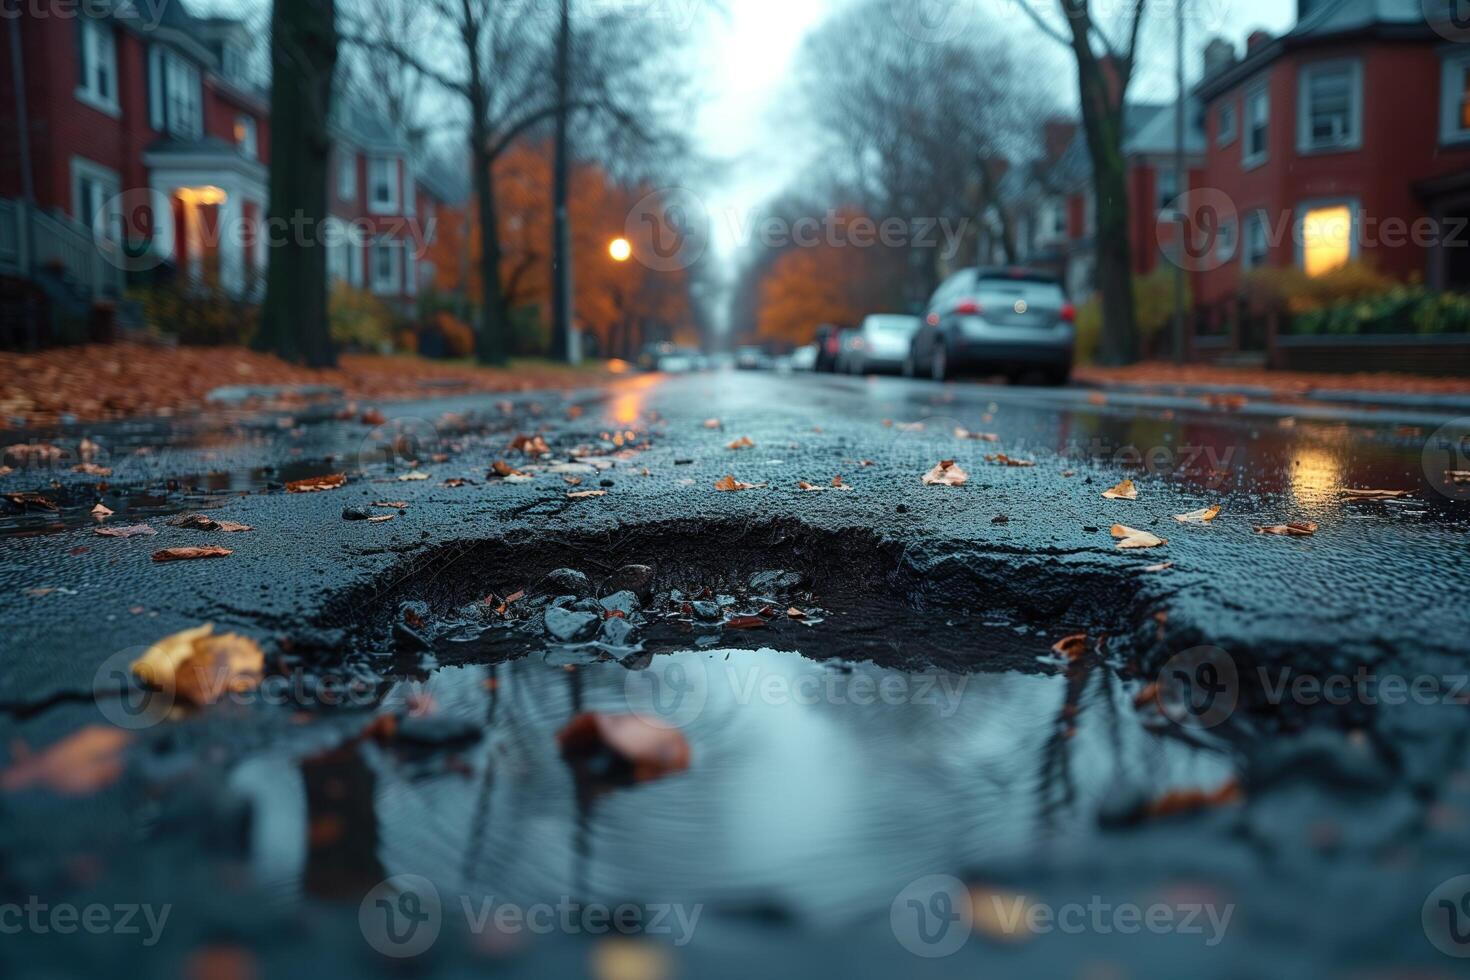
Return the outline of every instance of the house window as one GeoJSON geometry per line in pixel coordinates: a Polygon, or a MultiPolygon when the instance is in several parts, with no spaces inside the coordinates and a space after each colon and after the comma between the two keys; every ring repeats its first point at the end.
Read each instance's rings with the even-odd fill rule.
{"type": "Polygon", "coordinates": [[[90,161],[80,158],[73,158],[71,166],[72,175],[72,216],[74,221],[91,229],[95,235],[113,239],[121,216],[120,204],[116,199],[120,193],[120,181],[117,173],[90,161]],[[110,212],[106,215],[98,215],[106,205],[110,212]]]}
{"type": "Polygon", "coordinates": [[[354,201],[357,196],[357,156],[355,152],[345,148],[339,148],[337,160],[338,164],[337,185],[339,198],[344,201],[354,201]]]}
{"type": "Polygon", "coordinates": [[[1156,185],[1157,197],[1156,208],[1163,212],[1179,195],[1178,176],[1176,171],[1171,167],[1165,167],[1157,169],[1156,185]]]}
{"type": "Polygon", "coordinates": [[[1442,68],[1441,101],[1441,141],[1447,143],[1470,139],[1470,54],[1445,59],[1442,68]]]}
{"type": "Polygon", "coordinates": [[[257,124],[253,117],[241,115],[236,118],[235,129],[235,140],[243,155],[254,160],[258,157],[258,135],[257,124]]]}
{"type": "Polygon", "coordinates": [[[1308,277],[1317,277],[1346,265],[1354,257],[1353,222],[1354,207],[1347,201],[1314,205],[1304,209],[1300,220],[1301,264],[1308,277]]]}
{"type": "Polygon", "coordinates": [[[1237,245],[1237,226],[1235,221],[1227,220],[1220,224],[1216,238],[1216,260],[1221,263],[1227,263],[1235,257],[1237,245]]]}
{"type": "Polygon", "coordinates": [[[395,213],[398,209],[397,160],[392,157],[372,157],[369,162],[369,203],[371,211],[378,214],[395,213]]]}
{"type": "Polygon", "coordinates": [[[416,296],[418,292],[418,270],[416,257],[411,242],[404,242],[404,292],[410,296],[416,296]]]}
{"type": "Polygon", "coordinates": [[[1258,166],[1266,161],[1268,153],[1268,134],[1270,111],[1268,91],[1263,83],[1248,93],[1245,98],[1245,137],[1243,141],[1242,165],[1247,168],[1258,166]]]}
{"type": "Polygon", "coordinates": [[[371,256],[372,268],[372,287],[375,294],[396,296],[402,292],[401,284],[403,248],[400,242],[386,239],[377,241],[373,244],[371,256]]]}
{"type": "Polygon", "coordinates": [[[200,138],[203,133],[201,76],[197,67],[172,51],[155,45],[149,52],[149,89],[150,121],[153,128],[178,138],[187,140],[200,138]]]}
{"type": "Polygon", "coordinates": [[[1246,215],[1244,219],[1244,246],[1241,257],[1242,267],[1247,270],[1263,266],[1267,261],[1269,245],[1265,212],[1255,211],[1246,215]]]}
{"type": "Polygon", "coordinates": [[[1300,152],[1354,148],[1361,144],[1361,64],[1356,61],[1317,64],[1305,67],[1299,77],[1298,145],[1300,152]]]}
{"type": "Polygon", "coordinates": [[[78,85],[75,93],[79,100],[111,115],[119,114],[117,95],[117,62],[115,38],[110,25],[104,22],[85,17],[78,20],[77,48],[78,60],[78,85]]]}
{"type": "Polygon", "coordinates": [[[1227,146],[1236,139],[1238,132],[1236,106],[1234,102],[1226,102],[1220,106],[1218,120],[1219,124],[1217,138],[1217,145],[1221,147],[1227,146]]]}

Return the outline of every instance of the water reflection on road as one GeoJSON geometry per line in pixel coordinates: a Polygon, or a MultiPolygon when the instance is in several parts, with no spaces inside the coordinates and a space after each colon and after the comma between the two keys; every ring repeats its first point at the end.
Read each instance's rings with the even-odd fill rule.
{"type": "Polygon", "coordinates": [[[318,896],[358,897],[390,874],[422,874],[448,894],[492,895],[502,901],[546,901],[566,896],[583,901],[700,902],[713,910],[777,913],[818,927],[883,912],[903,885],[923,874],[973,872],[997,857],[1089,846],[1101,806],[1121,792],[1151,799],[1172,789],[1217,786],[1231,775],[1227,758],[1141,726],[1117,678],[1101,667],[1080,675],[905,675],[868,666],[832,667],[789,652],[714,651],[655,658],[650,671],[692,695],[681,703],[664,702],[691,742],[691,770],[658,782],[595,793],[580,785],[558,753],[555,734],[577,710],[650,712],[642,677],[613,662],[569,670],[532,659],[506,665],[442,669],[416,691],[444,715],[484,723],[486,736],[456,757],[414,756],[376,744],[311,760],[286,784],[241,773],[239,781],[257,787],[256,872],[286,891],[318,896]]]}

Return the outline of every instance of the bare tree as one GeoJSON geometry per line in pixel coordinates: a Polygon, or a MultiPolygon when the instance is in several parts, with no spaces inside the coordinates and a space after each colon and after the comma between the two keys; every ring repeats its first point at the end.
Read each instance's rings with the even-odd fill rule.
{"type": "Polygon", "coordinates": [[[1097,240],[1096,281],[1101,294],[1103,320],[1100,360],[1111,365],[1135,362],[1139,353],[1131,275],[1132,263],[1126,164],[1123,152],[1126,94],[1135,69],[1146,0],[1130,0],[1131,8],[1111,36],[1095,21],[1090,0],[1057,0],[1066,26],[1065,32],[1051,24],[1025,0],[1020,0],[1020,5],[1045,34],[1069,48],[1076,60],[1082,118],[1092,169],[1097,240]]]}

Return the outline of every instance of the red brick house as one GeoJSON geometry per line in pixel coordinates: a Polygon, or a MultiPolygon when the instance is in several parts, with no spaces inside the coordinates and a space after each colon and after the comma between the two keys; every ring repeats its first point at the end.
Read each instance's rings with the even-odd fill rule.
{"type": "MultiPolygon", "coordinates": [[[[162,4],[57,2],[23,5],[0,29],[16,34],[22,58],[0,74],[0,276],[22,276],[59,265],[94,296],[117,295],[125,275],[162,266],[188,281],[211,281],[238,298],[260,295],[270,240],[289,231],[265,226],[269,182],[270,132],[267,95],[246,73],[247,28],[237,20],[193,18],[178,0],[162,4]]],[[[425,242],[417,214],[419,196],[407,143],[372,114],[350,105],[336,113],[333,129],[338,145],[330,194],[339,224],[328,230],[334,272],[405,309],[412,307],[419,280],[414,261],[425,242]]]]}
{"type": "Polygon", "coordinates": [[[1219,237],[1217,256],[1195,274],[1196,302],[1207,305],[1233,298],[1251,268],[1296,266],[1314,275],[1359,259],[1400,280],[1419,275],[1437,288],[1470,288],[1470,233],[1457,220],[1470,214],[1470,45],[1452,43],[1426,21],[1420,0],[1299,0],[1298,25],[1278,38],[1253,33],[1240,60],[1229,44],[1215,40],[1206,51],[1206,75],[1195,92],[1205,108],[1208,149],[1196,188],[1219,190],[1233,206],[1219,237]]]}

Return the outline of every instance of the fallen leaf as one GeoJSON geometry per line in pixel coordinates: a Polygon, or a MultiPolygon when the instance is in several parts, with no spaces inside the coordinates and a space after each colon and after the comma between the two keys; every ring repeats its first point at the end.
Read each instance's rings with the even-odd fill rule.
{"type": "Polygon", "coordinates": [[[74,472],[90,475],[99,476],[108,476],[112,475],[112,469],[88,462],[84,462],[77,465],[72,468],[74,472]]]}
{"type": "Polygon", "coordinates": [[[628,769],[634,781],[640,782],[653,780],[688,769],[690,759],[689,745],[683,734],[676,729],[653,724],[635,715],[614,715],[599,713],[584,713],[572,719],[556,736],[563,758],[580,759],[610,754],[628,769]]]}
{"type": "Polygon", "coordinates": [[[379,426],[386,423],[386,418],[378,409],[369,409],[361,414],[360,419],[361,423],[366,425],[379,426]]]}
{"type": "Polygon", "coordinates": [[[85,727],[38,753],[32,753],[20,746],[13,753],[15,762],[0,774],[0,786],[8,792],[43,786],[62,795],[77,796],[91,794],[117,780],[124,768],[122,752],[134,737],[131,732],[107,726],[94,725],[85,727]]]}
{"type": "Polygon", "coordinates": [[[1061,477],[1066,478],[1070,478],[1076,475],[1076,470],[1063,470],[1060,474],[1061,477]]]}
{"type": "Polygon", "coordinates": [[[1283,536],[1312,536],[1318,531],[1318,525],[1311,522],[1295,522],[1290,524],[1271,526],[1255,526],[1255,531],[1259,534],[1283,536]]]}
{"type": "Polygon", "coordinates": [[[115,512],[100,502],[92,509],[91,514],[98,517],[105,517],[113,515],[115,512]]]}
{"type": "Polygon", "coordinates": [[[1405,490],[1377,490],[1344,488],[1343,494],[1349,498],[1354,499],[1381,500],[1398,499],[1410,496],[1413,491],[1405,490]]]}
{"type": "Polygon", "coordinates": [[[766,621],[762,618],[758,616],[738,616],[731,618],[724,623],[725,628],[736,630],[763,628],[767,625],[766,621]]]}
{"type": "Polygon", "coordinates": [[[847,491],[853,490],[851,486],[844,483],[841,475],[839,474],[832,479],[832,489],[847,491]]]}
{"type": "Polygon", "coordinates": [[[492,473],[500,478],[509,480],[513,478],[522,478],[531,479],[531,475],[517,469],[510,464],[503,460],[497,460],[492,466],[492,473]]]}
{"type": "Polygon", "coordinates": [[[304,493],[325,491],[342,487],[346,482],[346,475],[342,473],[328,475],[289,482],[286,485],[287,491],[293,493],[304,493]]]}
{"type": "Polygon", "coordinates": [[[178,547],[165,549],[155,552],[151,558],[156,562],[165,562],[222,557],[232,555],[232,550],[217,546],[205,546],[203,547],[178,547]]]}
{"type": "Polygon", "coordinates": [[[787,611],[788,618],[795,619],[806,619],[808,614],[804,611],[795,607],[790,607],[787,611]]]}
{"type": "Polygon", "coordinates": [[[924,485],[962,486],[968,481],[968,474],[952,460],[943,460],[921,478],[924,485]]]}
{"type": "Polygon", "coordinates": [[[397,482],[419,482],[431,479],[431,474],[421,471],[416,470],[401,475],[397,477],[397,482]]]}
{"type": "Polygon", "coordinates": [[[372,504],[373,507],[385,507],[397,509],[405,509],[410,505],[406,502],[400,501],[380,501],[372,504]]]}
{"type": "Polygon", "coordinates": [[[1101,493],[1104,499],[1113,499],[1136,500],[1138,495],[1134,482],[1130,479],[1125,479],[1114,487],[1101,493]]]}
{"type": "Polygon", "coordinates": [[[587,490],[585,491],[568,491],[567,497],[574,500],[587,499],[606,496],[607,490],[587,490]]]}
{"type": "Polygon", "coordinates": [[[165,522],[170,526],[203,531],[234,533],[253,531],[252,527],[240,523],[228,521],[221,521],[204,514],[192,513],[177,516],[165,522]]]}
{"type": "Polygon", "coordinates": [[[963,428],[957,427],[954,430],[955,437],[962,440],[969,440],[982,441],[994,443],[999,441],[999,436],[993,433],[977,432],[972,432],[963,428]]]}
{"type": "Polygon", "coordinates": [[[1239,783],[1234,779],[1230,779],[1214,790],[1190,789],[1172,790],[1145,805],[1140,816],[1151,818],[1165,817],[1206,808],[1223,806],[1239,802],[1243,796],[1239,783]]]}
{"type": "Polygon", "coordinates": [[[1445,473],[1447,479],[1453,484],[1457,485],[1470,483],[1470,471],[1454,470],[1450,470],[1445,473]]]}
{"type": "Polygon", "coordinates": [[[1142,570],[1148,573],[1159,573],[1173,567],[1174,562],[1166,562],[1144,567],[1142,570]]]}
{"type": "Polygon", "coordinates": [[[1116,547],[1123,549],[1140,549],[1157,547],[1167,544],[1167,540],[1159,537],[1150,532],[1131,528],[1120,524],[1116,524],[1111,529],[1112,537],[1120,539],[1116,547]]]}
{"type": "Polygon", "coordinates": [[[1019,460],[1002,453],[987,455],[985,458],[987,462],[1003,465],[1010,467],[1034,467],[1036,464],[1032,461],[1019,460]]]}
{"type": "Polygon", "coordinates": [[[237,634],[213,634],[213,624],[205,624],[167,636],[158,641],[131,665],[132,672],[141,682],[155,689],[172,693],[197,705],[213,704],[224,693],[250,690],[259,685],[264,669],[264,654],[253,640],[237,634]]]}
{"type": "Polygon", "coordinates": [[[442,486],[446,488],[461,488],[470,484],[463,478],[451,478],[443,481],[442,486]]]}
{"type": "Polygon", "coordinates": [[[1030,940],[1034,935],[1032,911],[1036,904],[1029,896],[1023,894],[997,891],[984,887],[976,886],[970,890],[971,924],[972,930],[993,940],[1011,942],[1030,940]]]}
{"type": "Polygon", "coordinates": [[[813,484],[804,480],[800,480],[797,485],[800,490],[810,492],[825,492],[828,488],[813,484]]]}
{"type": "Polygon", "coordinates": [[[94,528],[94,533],[100,536],[123,538],[127,538],[135,536],[143,536],[156,535],[157,531],[147,524],[140,524],[127,526],[107,526],[94,528]]]}
{"type": "Polygon", "coordinates": [[[37,493],[28,492],[6,493],[5,498],[15,505],[25,509],[37,509],[55,512],[59,511],[58,505],[53,501],[37,493]]]}
{"type": "Polygon", "coordinates": [[[747,436],[742,436],[728,444],[727,449],[734,451],[753,448],[757,445],[747,436]]]}
{"type": "Polygon", "coordinates": [[[519,435],[510,443],[509,451],[519,451],[527,455],[542,455],[550,453],[550,449],[543,436],[539,434],[533,436],[519,435]]]}
{"type": "Polygon", "coordinates": [[[1088,637],[1086,633],[1079,633],[1063,637],[1052,646],[1052,651],[1058,655],[1074,661],[1083,656],[1087,650],[1088,637]]]}
{"type": "Polygon", "coordinates": [[[722,424],[721,420],[714,418],[704,420],[703,427],[706,429],[717,429],[721,428],[722,424]]]}
{"type": "Polygon", "coordinates": [[[612,937],[599,940],[592,953],[590,964],[593,980],[667,980],[674,975],[671,955],[666,949],[650,941],[623,937],[612,937]]]}
{"type": "Polygon", "coordinates": [[[387,514],[368,518],[366,522],[369,523],[383,523],[391,521],[395,519],[396,515],[392,514],[387,514]]]}
{"type": "Polygon", "coordinates": [[[1209,507],[1180,515],[1173,515],[1176,521],[1186,524],[1206,524],[1214,520],[1221,512],[1221,505],[1213,505],[1209,507]]]}
{"type": "Polygon", "coordinates": [[[740,482],[732,475],[728,475],[715,483],[714,487],[717,491],[732,492],[764,488],[767,484],[752,484],[740,482]]]}
{"type": "Polygon", "coordinates": [[[1135,696],[1133,700],[1134,708],[1141,709],[1151,704],[1158,705],[1159,684],[1155,681],[1150,683],[1140,690],[1135,696]]]}

